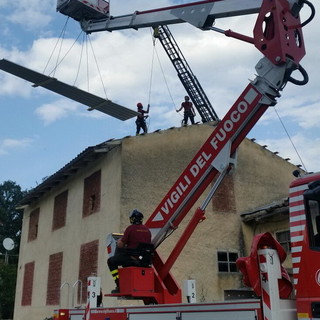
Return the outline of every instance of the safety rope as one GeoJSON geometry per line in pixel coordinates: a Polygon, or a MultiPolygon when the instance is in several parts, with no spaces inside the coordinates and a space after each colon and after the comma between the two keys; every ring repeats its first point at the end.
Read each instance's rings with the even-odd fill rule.
{"type": "Polygon", "coordinates": [[[298,157],[301,162],[301,164],[306,172],[308,172],[305,165],[304,164],[304,163],[296,147],[291,138],[289,133],[286,128],[280,116],[275,107],[273,108],[275,111],[276,115],[277,115],[279,120],[291,143],[298,157]]]}

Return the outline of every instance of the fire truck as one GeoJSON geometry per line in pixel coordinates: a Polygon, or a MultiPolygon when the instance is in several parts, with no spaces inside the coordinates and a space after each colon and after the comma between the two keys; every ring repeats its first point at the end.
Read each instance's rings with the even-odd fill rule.
{"type": "MultiPolygon", "coordinates": [[[[197,225],[205,219],[205,210],[223,179],[235,163],[235,152],[248,133],[268,108],[275,106],[282,90],[287,84],[304,85],[308,82],[308,75],[300,63],[305,54],[302,28],[311,21],[315,13],[312,3],[307,0],[208,0],[143,11],[137,11],[132,14],[117,16],[110,15],[109,5],[106,1],[58,0],[57,11],[79,21],[82,29],[87,33],[143,28],[182,23],[188,23],[204,31],[212,30],[254,45],[264,55],[255,68],[257,75],[247,86],[233,105],[216,127],[146,222],[152,233],[152,248],[141,248],[140,255],[143,260],[150,258],[153,264],[119,268],[120,292],[108,295],[121,298],[143,300],[144,306],[116,307],[97,307],[97,297],[100,292],[100,277],[88,277],[88,301],[85,309],[60,309],[55,311],[55,318],[61,320],[89,319],[94,320],[123,320],[220,319],[270,320],[315,319],[320,318],[320,242],[318,234],[320,230],[320,173],[311,174],[296,172],[297,179],[292,182],[289,195],[291,244],[293,271],[293,284],[281,264],[286,256],[285,251],[270,233],[257,235],[253,240],[250,256],[237,259],[237,265],[243,276],[244,283],[255,291],[257,299],[204,303],[182,303],[181,290],[170,271],[197,225]],[[222,30],[213,26],[216,19],[247,14],[257,14],[252,38],[229,30],[222,30]],[[180,224],[210,184],[210,189],[201,205],[194,213],[165,262],[158,253],[157,248],[180,224]],[[310,18],[300,22],[300,11],[306,7],[310,10],[310,18]],[[293,72],[299,72],[301,80],[293,77],[293,72]]],[[[110,255],[115,251],[111,241],[110,255]]]]}

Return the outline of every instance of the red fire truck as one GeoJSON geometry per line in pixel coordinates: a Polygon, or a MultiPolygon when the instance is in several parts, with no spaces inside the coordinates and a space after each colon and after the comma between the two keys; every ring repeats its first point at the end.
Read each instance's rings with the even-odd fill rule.
{"type": "Polygon", "coordinates": [[[227,36],[254,44],[264,57],[256,64],[256,78],[250,82],[243,92],[214,130],[152,214],[146,223],[152,232],[152,240],[155,250],[152,255],[152,267],[127,267],[119,270],[120,292],[112,296],[132,299],[142,299],[145,305],[134,307],[96,308],[96,296],[100,293],[99,278],[92,277],[88,279],[88,303],[86,309],[70,309],[56,310],[55,317],[60,320],[72,319],[117,320],[195,319],[199,320],[216,319],[260,319],[278,320],[291,319],[313,319],[320,318],[320,245],[317,234],[320,230],[320,174],[300,174],[290,187],[290,226],[294,280],[293,285],[281,263],[285,258],[285,252],[269,233],[259,235],[254,239],[250,256],[237,261],[238,268],[244,274],[244,282],[254,290],[259,299],[199,304],[182,304],[181,291],[170,272],[171,268],[199,222],[205,219],[205,209],[234,162],[234,155],[241,142],[267,109],[275,105],[286,84],[305,85],[308,81],[308,76],[300,63],[305,53],[302,29],[314,17],[314,6],[307,0],[209,0],[144,11],[137,11],[132,14],[113,17],[109,11],[105,13],[106,17],[101,17],[101,10],[97,11],[97,18],[94,17],[94,7],[100,4],[107,8],[106,1],[99,2],[75,0],[58,0],[58,11],[80,21],[82,29],[87,33],[119,30],[131,28],[135,29],[187,22],[203,30],[211,30],[223,33],[227,36]],[[206,198],[194,214],[166,261],[162,260],[156,249],[168,235],[176,229],[201,195],[214,180],[212,187],[206,198]],[[225,31],[212,26],[217,18],[258,13],[258,17],[253,32],[253,38],[228,30],[225,31]],[[310,17],[304,22],[300,22],[300,11],[305,6],[310,9],[310,17]],[[295,71],[300,72],[302,79],[298,80],[291,75],[295,71]]]}

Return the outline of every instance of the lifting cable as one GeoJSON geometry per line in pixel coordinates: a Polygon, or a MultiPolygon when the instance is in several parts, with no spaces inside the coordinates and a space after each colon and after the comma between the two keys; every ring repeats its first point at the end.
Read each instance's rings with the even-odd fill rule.
{"type": "Polygon", "coordinates": [[[93,47],[90,36],[88,34],[88,37],[91,48],[95,62],[98,72],[100,79],[104,92],[106,100],[108,100],[106,88],[104,84],[103,78],[100,70],[96,56],[93,47]]]}
{"type": "Polygon", "coordinates": [[[74,87],[79,76],[81,63],[82,63],[84,47],[84,42],[86,45],[86,49],[87,71],[86,69],[87,75],[87,86],[88,86],[87,90],[89,93],[89,60],[88,47],[88,43],[87,39],[88,39],[98,72],[101,81],[105,96],[106,100],[108,100],[106,89],[103,81],[101,73],[93,47],[90,37],[81,30],[77,37],[71,46],[60,60],[61,51],[63,42],[65,36],[67,25],[69,20],[68,16],[56,43],[49,58],[43,71],[44,74],[60,41],[60,45],[58,54],[55,65],[53,69],[49,74],[49,77],[51,74],[53,78],[58,67],[63,61],[77,42],[82,34],[83,36],[82,41],[82,45],[79,59],[79,63],[77,73],[74,81],[74,87]]]}
{"type": "Polygon", "coordinates": [[[73,86],[76,86],[76,83],[79,75],[81,62],[82,60],[83,52],[84,44],[84,40],[85,34],[83,34],[82,46],[81,47],[80,55],[78,67],[76,77],[74,81],[73,86]]]}
{"type": "Polygon", "coordinates": [[[63,41],[66,29],[66,26],[69,18],[68,17],[65,25],[62,31],[51,54],[49,58],[45,68],[43,72],[44,73],[49,63],[58,44],[61,40],[61,42],[58,55],[57,57],[55,66],[52,71],[48,74],[49,76],[51,75],[54,77],[56,71],[58,67],[66,57],[71,50],[77,42],[79,38],[83,31],[81,31],[71,46],[62,58],[59,60],[61,52],[62,46],[63,41]]]}
{"type": "Polygon", "coordinates": [[[152,85],[153,75],[154,61],[155,45],[155,39],[153,39],[153,47],[151,63],[151,67],[150,76],[149,87],[148,100],[148,104],[150,104],[151,96],[152,85]]]}
{"type": "Polygon", "coordinates": [[[276,114],[277,115],[280,122],[288,137],[298,157],[305,171],[308,172],[300,155],[294,143],[293,142],[293,141],[290,136],[290,135],[287,130],[280,116],[275,107],[273,109],[275,110],[276,114]]]}
{"type": "MultiPolygon", "coordinates": [[[[67,25],[68,23],[69,17],[67,17],[65,24],[62,29],[60,34],[54,47],[49,58],[45,67],[43,71],[44,75],[47,68],[49,64],[54,52],[55,51],[58,44],[61,39],[61,43],[62,42],[65,34],[67,25]]],[[[61,44],[60,46],[59,53],[58,57],[60,54],[61,48],[61,44]]],[[[54,70],[57,68],[57,63],[56,61],[56,66],[54,70]]]]}
{"type": "Polygon", "coordinates": [[[173,106],[175,110],[177,109],[173,98],[167,81],[162,65],[156,47],[156,37],[154,37],[154,31],[151,27],[151,34],[153,42],[154,51],[156,54],[160,69],[161,70],[164,81],[173,106]]]}

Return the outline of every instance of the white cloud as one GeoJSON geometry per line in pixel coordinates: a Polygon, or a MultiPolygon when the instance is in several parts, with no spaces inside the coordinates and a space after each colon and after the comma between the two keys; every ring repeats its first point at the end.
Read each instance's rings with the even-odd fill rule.
{"type": "Polygon", "coordinates": [[[29,0],[27,1],[20,1],[16,2],[14,1],[10,1],[6,2],[4,6],[9,5],[11,10],[10,14],[6,16],[6,19],[11,22],[17,24],[21,24],[24,28],[31,29],[38,29],[50,23],[52,16],[51,12],[55,7],[55,0],[48,0],[44,1],[40,0],[29,0]]]}
{"type": "Polygon", "coordinates": [[[290,162],[296,165],[299,164],[304,165],[308,171],[319,171],[320,137],[315,138],[309,137],[300,133],[299,133],[291,137],[294,147],[288,138],[274,139],[265,139],[257,141],[260,145],[267,145],[269,150],[273,152],[278,151],[280,156],[283,158],[290,158],[290,162]]]}
{"type": "Polygon", "coordinates": [[[44,122],[44,125],[48,125],[60,119],[65,118],[71,115],[72,114],[73,115],[78,111],[80,106],[78,104],[66,99],[61,99],[51,103],[45,104],[39,107],[35,110],[36,115],[44,122]]]}
{"type": "Polygon", "coordinates": [[[0,140],[0,155],[5,155],[10,153],[10,152],[26,148],[30,146],[32,144],[33,140],[28,138],[19,139],[7,138],[6,139],[0,140]]]}

